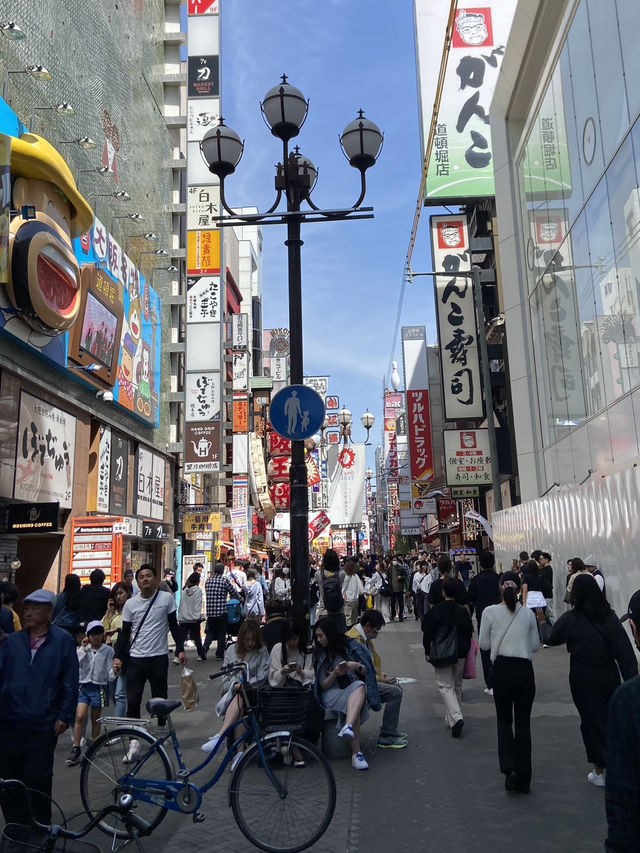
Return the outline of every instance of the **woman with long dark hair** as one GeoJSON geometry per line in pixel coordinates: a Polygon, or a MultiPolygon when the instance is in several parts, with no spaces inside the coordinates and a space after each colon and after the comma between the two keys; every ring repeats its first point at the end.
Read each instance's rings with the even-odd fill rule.
{"type": "Polygon", "coordinates": [[[80,577],[75,574],[71,573],[66,576],[62,592],[58,594],[54,608],[52,623],[74,635],[83,627],[81,623],[79,612],[81,586],[80,577]]]}
{"type": "MultiPolygon", "coordinates": [[[[114,650],[122,628],[122,610],[127,600],[132,597],[132,586],[126,582],[118,582],[113,585],[109,596],[106,613],[102,620],[105,631],[105,644],[111,645],[114,650]]],[[[126,678],[121,672],[117,676],[112,688],[116,717],[124,717],[126,713],[127,700],[126,693],[126,678]]]]}
{"type": "Polygon", "coordinates": [[[516,598],[521,584],[519,574],[507,571],[500,579],[501,604],[488,606],[483,611],[479,637],[480,649],[489,650],[492,663],[493,696],[496,709],[499,765],[501,771],[505,776],[505,791],[529,794],[531,778],[531,743],[530,718],[535,692],[535,681],[531,655],[538,650],[540,644],[536,620],[532,610],[519,604],[516,598]]]}
{"type": "Polygon", "coordinates": [[[340,631],[335,622],[327,617],[320,617],[314,627],[314,660],[316,697],[322,707],[338,712],[338,736],[351,742],[352,766],[357,770],[368,770],[368,764],[360,750],[360,723],[364,720],[366,693],[365,683],[357,679],[357,675],[365,675],[366,671],[364,666],[358,662],[349,660],[348,640],[340,631]]]}
{"type": "Polygon", "coordinates": [[[536,611],[543,642],[548,645],[566,645],[570,656],[570,668],[569,681],[572,697],[580,716],[580,727],[588,761],[594,765],[587,777],[588,782],[603,788],[605,784],[607,720],[610,699],[621,682],[620,673],[625,681],[639,674],[636,657],[629,639],[620,622],[593,577],[588,572],[576,575],[571,586],[571,610],[559,617],[553,626],[547,624],[542,611],[536,611]]]}

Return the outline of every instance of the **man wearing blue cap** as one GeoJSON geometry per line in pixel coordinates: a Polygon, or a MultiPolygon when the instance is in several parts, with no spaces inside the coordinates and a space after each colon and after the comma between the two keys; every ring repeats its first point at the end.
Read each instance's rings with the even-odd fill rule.
{"type": "MultiPolygon", "coordinates": [[[[48,824],[51,819],[51,802],[54,753],[58,736],[74,723],[78,692],[78,664],[74,639],[67,631],[50,624],[56,598],[53,592],[42,589],[31,593],[23,601],[23,630],[8,636],[0,649],[0,778],[20,779],[28,788],[41,792],[45,796],[31,796],[31,805],[35,819],[48,824]]],[[[26,822],[23,805],[17,801],[2,803],[6,822],[26,822]]]]}
{"type": "MultiPolygon", "coordinates": [[[[608,824],[608,833],[605,845],[606,853],[637,853],[640,849],[640,675],[623,683],[615,692],[610,702],[607,745],[607,762],[605,786],[605,799],[608,824]]],[[[628,611],[621,621],[628,619],[636,646],[640,651],[640,589],[631,596],[628,611]]]]}

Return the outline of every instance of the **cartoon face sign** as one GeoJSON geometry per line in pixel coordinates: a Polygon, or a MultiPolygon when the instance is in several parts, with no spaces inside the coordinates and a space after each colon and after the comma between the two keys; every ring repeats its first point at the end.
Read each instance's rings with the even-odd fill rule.
{"type": "Polygon", "coordinates": [[[440,231],[441,243],[444,243],[443,247],[454,248],[461,246],[463,242],[462,230],[460,226],[453,224],[442,224],[440,227],[440,231]]]}
{"type": "Polygon", "coordinates": [[[462,9],[457,17],[455,27],[461,39],[466,45],[473,46],[478,46],[483,44],[487,39],[489,35],[484,14],[471,12],[467,13],[462,9]]]}
{"type": "MultiPolygon", "coordinates": [[[[81,303],[80,271],[72,248],[71,237],[78,236],[89,228],[92,220],[92,211],[77,190],[73,177],[64,160],[45,140],[32,134],[25,134],[19,139],[12,139],[11,170],[13,180],[12,193],[12,207],[20,212],[26,205],[35,209],[35,217],[17,216],[11,221],[9,243],[9,279],[3,296],[18,313],[19,320],[40,337],[39,346],[71,328],[77,319],[81,303]]],[[[31,341],[30,335],[17,334],[31,341]]]]}

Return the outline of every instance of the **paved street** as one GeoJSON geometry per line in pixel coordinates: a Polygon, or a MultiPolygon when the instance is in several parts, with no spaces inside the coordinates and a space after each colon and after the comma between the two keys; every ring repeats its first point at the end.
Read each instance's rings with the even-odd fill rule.
{"type": "MultiPolygon", "coordinates": [[[[605,833],[604,792],[586,783],[587,764],[579,732],[579,720],[568,691],[568,657],[564,649],[541,649],[535,659],[537,694],[533,712],[534,777],[530,796],[507,796],[498,769],[493,701],[482,693],[483,679],[465,682],[465,726],[460,741],[453,740],[444,724],[432,668],[424,662],[420,631],[414,621],[387,625],[376,643],[388,673],[415,678],[416,683],[406,685],[400,727],[410,733],[410,746],[403,751],[376,749],[378,715],[373,715],[363,728],[363,748],[371,767],[368,772],[353,772],[349,760],[332,762],[338,785],[338,802],[333,823],[323,839],[312,850],[324,853],[433,850],[442,853],[486,851],[527,853],[551,851],[602,852],[605,833]]],[[[193,825],[191,818],[169,814],[154,836],[145,843],[145,850],[157,853],[221,850],[227,853],[245,852],[250,847],[236,826],[226,800],[226,784],[220,783],[204,800],[205,824],[193,825]]],[[[207,680],[214,664],[193,664],[201,691],[198,711],[188,714],[179,710],[174,716],[188,758],[195,759],[199,744],[218,729],[212,710],[218,695],[218,683],[207,680]]],[[[53,793],[68,814],[80,811],[78,791],[79,769],[64,766],[70,745],[65,734],[59,745],[53,793]]],[[[171,667],[171,696],[179,696],[178,667],[171,667]]],[[[108,846],[97,836],[96,843],[108,846]]]]}

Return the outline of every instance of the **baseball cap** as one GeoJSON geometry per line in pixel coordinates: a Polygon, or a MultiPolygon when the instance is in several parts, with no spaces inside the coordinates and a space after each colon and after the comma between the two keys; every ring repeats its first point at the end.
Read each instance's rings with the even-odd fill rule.
{"type": "Polygon", "coordinates": [[[629,601],[627,613],[620,619],[621,623],[631,618],[635,624],[640,630],[640,590],[637,590],[631,597],[629,601]]]}
{"type": "Polygon", "coordinates": [[[34,591],[24,598],[23,603],[41,604],[53,607],[56,601],[56,595],[52,591],[44,589],[34,591]]]}
{"type": "Polygon", "coordinates": [[[583,561],[586,566],[590,566],[596,568],[598,567],[598,563],[596,558],[592,553],[586,556],[583,561]]]}
{"type": "Polygon", "coordinates": [[[102,622],[98,620],[93,621],[89,622],[86,628],[86,634],[99,630],[99,631],[104,632],[104,626],[102,622]]]}

